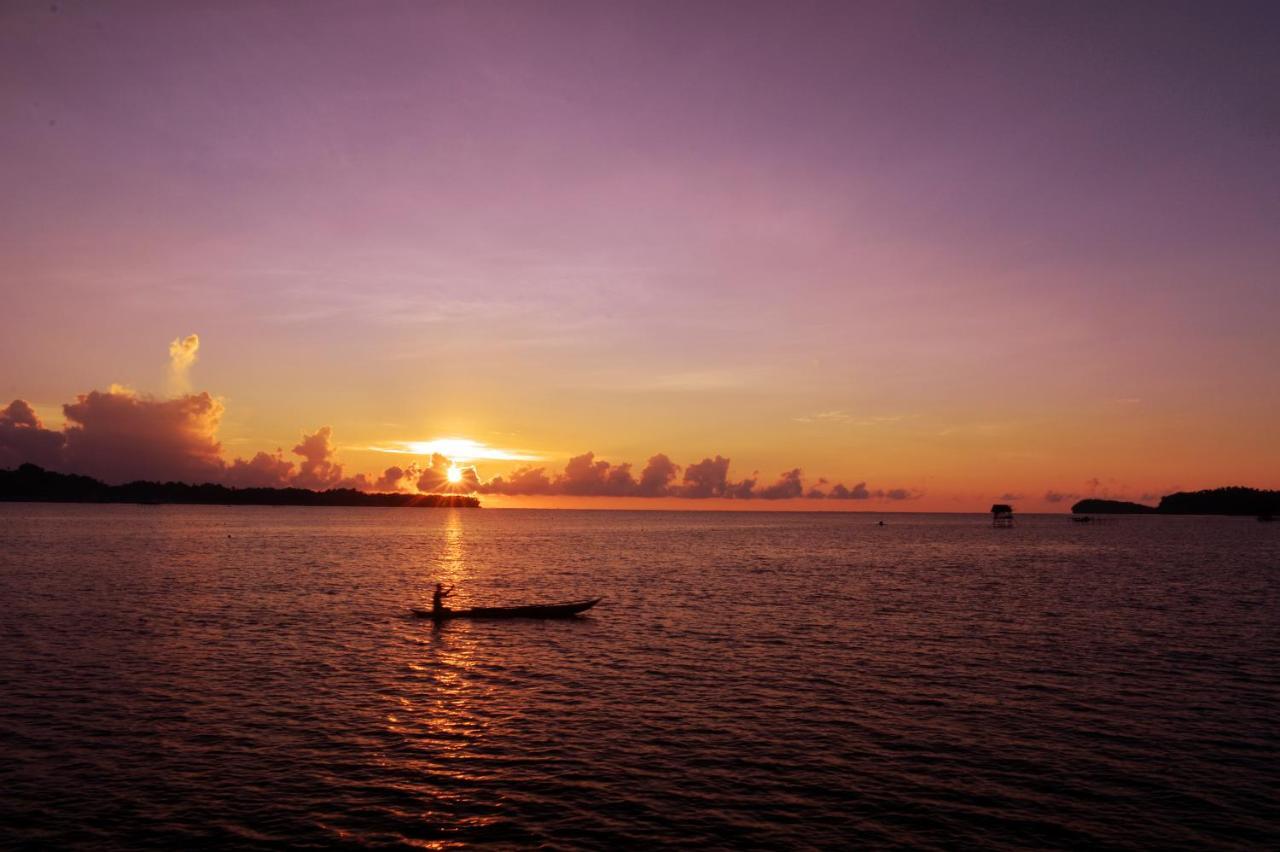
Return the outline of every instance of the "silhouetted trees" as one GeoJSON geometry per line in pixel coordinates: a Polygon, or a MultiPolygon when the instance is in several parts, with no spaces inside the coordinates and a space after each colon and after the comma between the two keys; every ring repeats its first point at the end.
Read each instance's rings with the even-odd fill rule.
{"type": "Polygon", "coordinates": [[[1280,491],[1263,490],[1236,486],[1190,492],[1179,492],[1162,498],[1158,507],[1158,512],[1173,514],[1202,514],[1253,515],[1274,514],[1280,511],[1280,491]]]}
{"type": "Polygon", "coordinates": [[[1081,500],[1072,506],[1072,512],[1078,514],[1101,513],[1124,514],[1188,514],[1256,516],[1280,514],[1280,492],[1235,486],[1189,492],[1180,492],[1162,497],[1157,507],[1123,501],[1096,499],[1081,500]]]}
{"type": "Polygon", "coordinates": [[[1095,498],[1087,498],[1076,502],[1070,509],[1075,514],[1153,514],[1158,512],[1156,507],[1132,502],[1095,498]]]}
{"type": "Polygon", "coordinates": [[[0,501],[168,504],[318,506],[449,507],[479,507],[479,499],[462,495],[419,495],[395,493],[366,493],[351,489],[316,491],[298,488],[234,488],[212,483],[195,485],[184,483],[138,481],[112,486],[86,476],[55,473],[31,464],[24,464],[13,470],[0,470],[0,501]]]}

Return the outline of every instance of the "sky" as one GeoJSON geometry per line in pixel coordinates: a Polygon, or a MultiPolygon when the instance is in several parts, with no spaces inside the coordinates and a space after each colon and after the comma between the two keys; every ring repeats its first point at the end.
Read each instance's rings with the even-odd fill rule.
{"type": "Polygon", "coordinates": [[[434,486],[448,465],[464,469],[486,505],[980,511],[999,499],[1027,511],[1062,511],[1082,495],[1150,501],[1179,488],[1280,485],[1280,13],[1275,3],[676,3],[94,3],[10,1],[0,11],[0,409],[0,467],[26,461],[114,480],[151,477],[413,489],[434,486]]]}

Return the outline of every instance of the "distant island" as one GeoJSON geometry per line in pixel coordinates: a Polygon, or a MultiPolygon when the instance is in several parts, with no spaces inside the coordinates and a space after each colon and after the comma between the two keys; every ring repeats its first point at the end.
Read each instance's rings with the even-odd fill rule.
{"type": "Polygon", "coordinates": [[[1194,514],[1268,517],[1280,513],[1280,491],[1263,490],[1236,486],[1188,492],[1179,492],[1162,497],[1157,507],[1131,502],[1089,498],[1075,503],[1071,508],[1072,514],[1194,514]]]}
{"type": "Polygon", "coordinates": [[[473,496],[457,495],[385,493],[367,493],[345,488],[320,491],[298,488],[235,488],[213,483],[194,485],[184,483],[139,481],[114,486],[86,476],[55,473],[31,464],[24,464],[16,469],[0,471],[0,502],[47,502],[227,505],[410,507],[479,507],[479,500],[473,496]]]}
{"type": "Polygon", "coordinates": [[[1154,514],[1159,511],[1156,507],[1133,502],[1103,499],[1089,498],[1078,501],[1071,508],[1072,514],[1154,514]]]}

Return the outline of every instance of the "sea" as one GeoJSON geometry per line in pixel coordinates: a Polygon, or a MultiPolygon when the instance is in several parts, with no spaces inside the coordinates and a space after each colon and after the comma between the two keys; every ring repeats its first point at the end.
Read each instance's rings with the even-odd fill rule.
{"type": "Polygon", "coordinates": [[[1023,515],[1007,530],[982,515],[0,504],[0,846],[7,848],[553,848],[1263,849],[1280,847],[1280,526],[1248,518],[1127,516],[1083,525],[1061,515],[1023,515]],[[437,581],[456,587],[454,607],[605,598],[587,614],[567,621],[446,621],[412,618],[437,581]]]}

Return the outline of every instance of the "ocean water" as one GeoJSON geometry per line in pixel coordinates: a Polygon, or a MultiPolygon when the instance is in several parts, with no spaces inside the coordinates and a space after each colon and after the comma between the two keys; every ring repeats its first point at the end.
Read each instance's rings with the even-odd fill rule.
{"type": "Polygon", "coordinates": [[[423,847],[543,845],[550,848],[685,847],[1276,848],[1280,838],[1280,526],[1247,519],[1127,517],[1094,526],[1043,515],[997,531],[984,516],[10,505],[0,505],[0,844],[7,847],[180,848],[209,842],[248,847],[423,847]],[[406,616],[438,580],[458,586],[456,606],[607,597],[590,615],[570,621],[451,622],[440,626],[406,616]]]}

